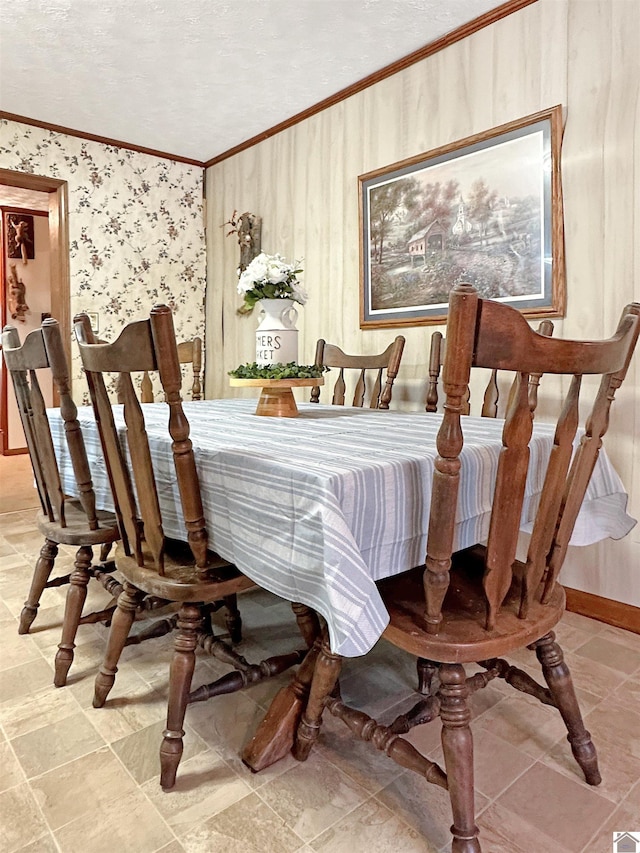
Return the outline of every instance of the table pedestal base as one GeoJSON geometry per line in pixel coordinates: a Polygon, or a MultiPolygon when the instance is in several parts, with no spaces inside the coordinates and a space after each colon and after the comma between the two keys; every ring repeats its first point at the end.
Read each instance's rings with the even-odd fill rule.
{"type": "Polygon", "coordinates": [[[293,747],[299,722],[306,705],[316,662],[321,648],[321,637],[317,639],[293,677],[290,684],[280,689],[272,701],[268,711],[253,737],[245,747],[241,756],[243,763],[254,772],[258,772],[288,755],[293,747]]]}

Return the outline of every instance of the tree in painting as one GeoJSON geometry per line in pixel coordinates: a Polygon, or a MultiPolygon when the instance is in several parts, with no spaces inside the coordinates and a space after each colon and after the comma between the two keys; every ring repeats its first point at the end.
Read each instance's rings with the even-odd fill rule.
{"type": "Polygon", "coordinates": [[[394,223],[398,221],[401,217],[412,212],[415,206],[418,189],[418,183],[412,179],[404,179],[387,184],[379,188],[371,202],[370,218],[371,224],[370,228],[372,252],[372,256],[377,264],[382,264],[385,259],[385,242],[394,223]]]}

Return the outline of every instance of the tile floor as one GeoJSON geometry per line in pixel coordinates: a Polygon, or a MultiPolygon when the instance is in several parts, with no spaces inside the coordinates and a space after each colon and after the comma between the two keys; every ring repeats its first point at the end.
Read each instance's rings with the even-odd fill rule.
{"type": "MultiPolygon", "coordinates": [[[[369,746],[352,740],[341,722],[328,717],[318,747],[305,765],[290,757],[260,774],[252,775],[237,757],[284,677],[244,692],[188,708],[186,748],[175,791],[165,794],[159,788],[157,755],[163,723],[171,642],[167,637],[126,648],[111,699],[102,710],[91,708],[93,678],[104,647],[106,630],[101,626],[82,626],[67,688],[52,687],[52,666],[63,615],[64,589],[47,590],[31,636],[17,636],[17,622],[41,540],[32,527],[33,510],[0,515],[0,762],[0,850],[4,853],[103,853],[202,853],[219,850],[228,853],[419,853],[448,850],[451,819],[447,794],[394,764],[369,746]]],[[[640,636],[568,613],[557,631],[577,684],[588,726],[599,750],[603,782],[598,789],[588,788],[574,765],[558,713],[496,681],[474,696],[477,810],[484,853],[611,853],[613,831],[637,831],[640,827],[640,636]]],[[[345,699],[388,721],[413,701],[414,663],[381,641],[366,659],[346,662],[341,683],[345,699]]],[[[240,599],[246,633],[240,650],[248,657],[266,656],[260,634],[268,636],[270,650],[279,651],[299,645],[289,606],[265,592],[251,592],[240,599]]],[[[440,759],[438,722],[412,732],[410,739],[436,761],[440,759]]],[[[225,670],[205,656],[196,666],[197,685],[225,670]]],[[[537,666],[533,654],[523,653],[516,662],[523,667],[537,666]]],[[[93,605],[105,600],[99,588],[89,595],[93,605]]],[[[62,554],[60,569],[71,564],[71,554],[62,554]]]]}

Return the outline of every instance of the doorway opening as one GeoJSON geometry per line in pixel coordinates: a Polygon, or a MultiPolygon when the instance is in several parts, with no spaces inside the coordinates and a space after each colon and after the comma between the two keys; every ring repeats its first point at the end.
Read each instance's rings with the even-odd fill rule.
{"type": "MultiPolygon", "coordinates": [[[[28,239],[24,242],[22,251],[14,261],[9,258],[10,248],[6,245],[7,235],[4,221],[16,212],[23,213],[24,217],[14,215],[13,222],[36,216],[36,222],[46,216],[48,225],[45,231],[48,241],[49,309],[36,312],[39,326],[42,314],[49,313],[60,323],[67,358],[70,364],[70,295],[67,182],[57,179],[0,169],[0,206],[4,207],[2,227],[3,243],[0,255],[0,321],[3,326],[10,323],[18,327],[22,325],[15,319],[25,318],[27,310],[17,311],[18,316],[12,320],[12,313],[16,313],[16,294],[20,292],[21,280],[20,269],[24,260],[28,263],[28,239]],[[10,276],[16,279],[11,290],[10,276]]],[[[10,432],[8,421],[8,401],[12,395],[5,366],[3,362],[0,377],[0,456],[26,452],[26,448],[10,432]]],[[[52,398],[52,405],[59,405],[55,391],[52,398]]],[[[24,234],[28,236],[28,229],[25,225],[24,234]]]]}

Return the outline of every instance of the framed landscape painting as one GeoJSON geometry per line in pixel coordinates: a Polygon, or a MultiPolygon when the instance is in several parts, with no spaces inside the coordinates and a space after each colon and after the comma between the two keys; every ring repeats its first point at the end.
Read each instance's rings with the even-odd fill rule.
{"type": "Polygon", "coordinates": [[[449,292],[454,284],[465,281],[474,285],[481,296],[506,302],[532,317],[563,316],[565,308],[564,243],[560,159],[562,108],[558,106],[359,177],[361,235],[360,328],[409,326],[443,322],[446,318],[449,292]]]}

